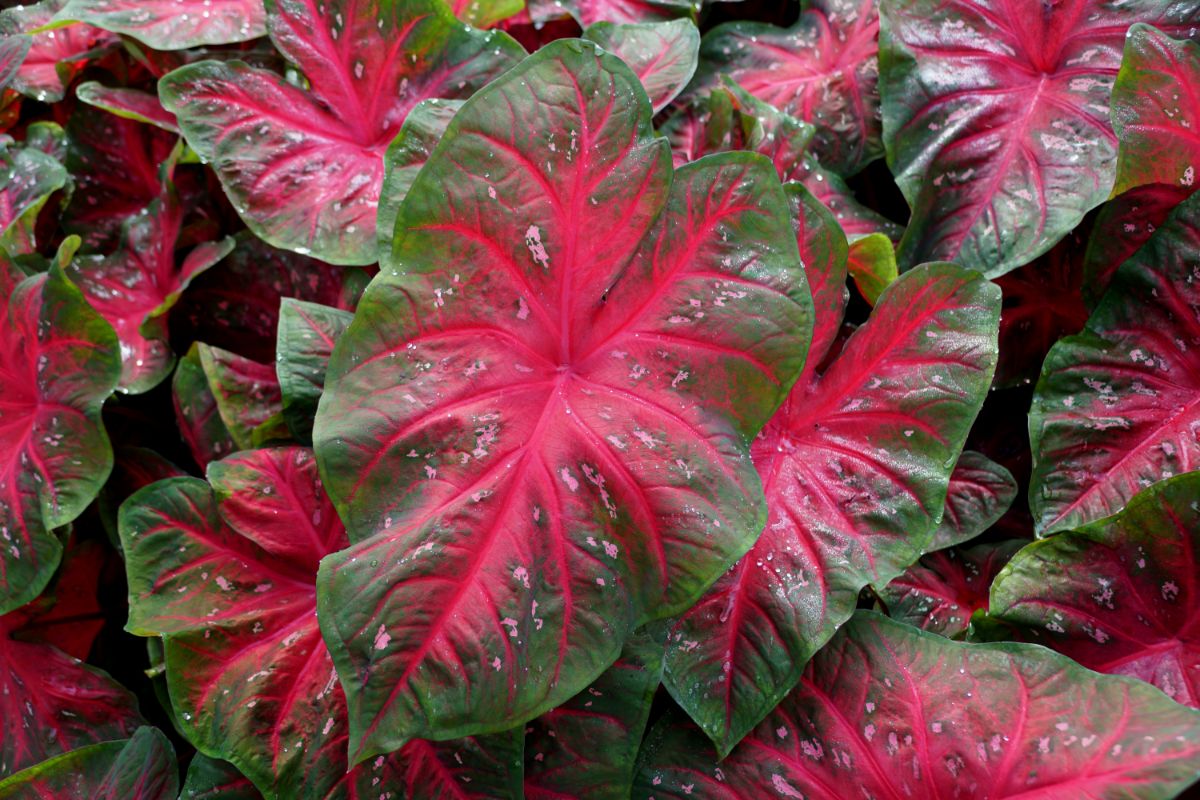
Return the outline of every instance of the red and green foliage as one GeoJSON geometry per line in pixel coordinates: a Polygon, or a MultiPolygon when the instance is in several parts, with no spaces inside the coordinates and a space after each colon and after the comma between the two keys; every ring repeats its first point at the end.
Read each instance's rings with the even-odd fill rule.
{"type": "Polygon", "coordinates": [[[1176,0],[47,0],[0,11],[0,800],[695,800],[894,798],[1153,800],[1190,796],[1200,778],[1200,253],[1200,2],[1176,0]]]}

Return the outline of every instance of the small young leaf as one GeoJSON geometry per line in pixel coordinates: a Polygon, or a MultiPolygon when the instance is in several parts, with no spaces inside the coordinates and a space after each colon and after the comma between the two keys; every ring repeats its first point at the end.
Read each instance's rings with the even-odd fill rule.
{"type": "Polygon", "coordinates": [[[880,295],[898,276],[894,245],[883,233],[873,233],[857,239],[850,244],[847,267],[850,276],[865,300],[872,306],[876,304],[880,295]]]}
{"type": "Polygon", "coordinates": [[[941,521],[928,548],[929,552],[939,550],[969,541],[984,532],[1002,517],[1016,498],[1018,486],[1012,475],[1005,467],[974,451],[964,451],[955,466],[950,478],[946,502],[941,521]]]}
{"type": "Polygon", "coordinates": [[[291,432],[302,441],[311,441],[313,421],[324,385],[329,359],[337,340],[349,325],[354,315],[350,312],[288,298],[281,303],[277,348],[276,371],[282,397],[282,413],[291,432]]]}
{"type": "Polygon", "coordinates": [[[254,448],[254,430],[282,411],[282,399],[279,384],[273,366],[246,359],[234,353],[204,344],[198,344],[199,360],[222,421],[239,450],[254,448]]]}

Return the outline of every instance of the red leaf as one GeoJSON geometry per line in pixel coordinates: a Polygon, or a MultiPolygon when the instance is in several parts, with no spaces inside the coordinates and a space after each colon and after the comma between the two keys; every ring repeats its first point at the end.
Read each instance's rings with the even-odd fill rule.
{"type": "Polygon", "coordinates": [[[9,36],[28,34],[31,42],[28,52],[9,84],[14,89],[24,95],[43,102],[56,103],[63,99],[67,88],[77,74],[83,70],[89,59],[120,42],[116,36],[93,26],[81,24],[61,27],[32,34],[28,32],[49,25],[67,0],[43,0],[32,5],[10,7],[0,14],[0,33],[9,36]]]}
{"type": "Polygon", "coordinates": [[[156,50],[173,50],[246,41],[266,34],[263,0],[66,0],[66,4],[57,15],[58,20],[82,20],[105,30],[130,36],[156,50]]]}

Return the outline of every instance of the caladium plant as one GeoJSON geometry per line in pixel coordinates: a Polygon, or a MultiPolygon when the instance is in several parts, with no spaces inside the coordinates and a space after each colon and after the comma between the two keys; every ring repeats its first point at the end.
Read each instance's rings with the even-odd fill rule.
{"type": "Polygon", "coordinates": [[[0,800],[619,800],[883,797],[1155,800],[1188,796],[1200,776],[1196,564],[1200,482],[1200,242],[1193,162],[1200,162],[1200,6],[1190,0],[812,0],[800,4],[669,0],[44,0],[0,11],[0,800]]]}
{"type": "Polygon", "coordinates": [[[768,161],[755,155],[728,154],[673,172],[667,143],[651,135],[649,101],[630,68],[587,42],[550,44],[467,102],[412,185],[397,218],[395,243],[334,351],[313,435],[323,474],[356,545],[323,561],[319,584],[326,611],[321,621],[348,694],[354,760],[395,748],[412,737],[495,731],[518,724],[579,692],[617,657],[621,642],[637,623],[683,611],[750,544],[762,526],[764,508],[745,446],[782,400],[803,364],[812,310],[782,190],[768,161]],[[518,134],[536,119],[543,122],[538,137],[518,134]],[[699,403],[719,387],[720,404],[699,403]]]}

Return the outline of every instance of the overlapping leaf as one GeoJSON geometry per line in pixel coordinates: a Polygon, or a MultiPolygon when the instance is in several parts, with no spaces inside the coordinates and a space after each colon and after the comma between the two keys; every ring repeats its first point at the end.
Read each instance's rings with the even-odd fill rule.
{"type": "MultiPolygon", "coordinates": [[[[138,89],[115,87],[107,87],[95,81],[80,84],[76,89],[76,96],[85,103],[105,110],[120,117],[150,124],[173,133],[178,133],[178,128],[175,118],[163,108],[156,95],[138,89]]],[[[139,153],[129,153],[131,157],[139,153]]]]}
{"type": "Polygon", "coordinates": [[[286,298],[281,305],[277,347],[276,372],[281,393],[282,413],[292,433],[303,440],[311,440],[313,420],[322,391],[329,360],[336,342],[354,316],[350,312],[286,298]]]}
{"type": "Polygon", "coordinates": [[[660,23],[622,24],[603,22],[591,24],[582,35],[625,61],[639,78],[649,97],[655,112],[661,111],[681,92],[691,79],[696,70],[700,43],[700,34],[694,23],[687,18],[660,23]]]}
{"type": "Polygon", "coordinates": [[[1200,572],[1200,473],[1193,472],[1159,483],[1135,496],[1121,514],[1030,545],[1016,555],[991,587],[991,614],[1024,627],[1035,642],[1042,642],[1096,671],[1130,676],[1149,681],[1178,702],[1200,708],[1200,600],[1196,579],[1200,572]]]}
{"type": "Polygon", "coordinates": [[[187,353],[178,360],[172,380],[172,399],[179,431],[197,465],[203,468],[211,461],[220,459],[237,449],[232,437],[221,416],[201,360],[199,344],[194,344],[187,353]]]}
{"type": "Polygon", "coordinates": [[[268,26],[274,46],[306,75],[309,91],[298,88],[279,75],[238,62],[206,61],[188,65],[162,78],[159,93],[165,107],[177,116],[190,145],[213,165],[237,211],[253,231],[272,244],[339,264],[368,264],[376,261],[375,222],[384,170],[384,153],[412,108],[424,98],[464,98],[519,59],[522,49],[505,34],[479,31],[457,22],[448,7],[438,0],[382,0],[366,4],[348,0],[287,0],[269,5],[268,26]]]}
{"type": "Polygon", "coordinates": [[[527,800],[556,800],[565,797],[593,800],[629,798],[633,779],[635,762],[650,713],[652,700],[661,678],[666,629],[662,623],[652,623],[630,636],[619,659],[589,687],[575,697],[532,722],[526,732],[524,796],[527,800]]]}
{"type": "Polygon", "coordinates": [[[100,407],[116,386],[120,369],[116,338],[111,328],[88,304],[55,263],[49,273],[21,280],[9,262],[0,264],[0,384],[5,389],[0,396],[0,613],[11,611],[38,596],[60,560],[62,547],[52,529],[66,524],[80,514],[102,486],[111,467],[112,452],[100,419],[100,407]]]}
{"type": "Polygon", "coordinates": [[[700,86],[711,86],[719,75],[727,75],[755,96],[786,113],[815,126],[814,152],[823,166],[840,175],[850,175],[883,153],[880,135],[877,55],[879,22],[876,0],[813,0],[792,27],[783,29],[767,24],[738,22],[720,26],[705,35],[701,52],[700,86]]]}
{"type": "Polygon", "coordinates": [[[324,475],[356,545],[322,562],[322,626],[348,694],[356,758],[395,747],[412,737],[497,730],[530,718],[580,692],[617,657],[623,639],[639,622],[681,611],[748,546],[761,528],[764,508],[745,445],[784,397],[805,356],[811,309],[783,194],[769,164],[757,155],[727,154],[672,172],[667,143],[651,136],[649,102],[629,67],[586,42],[551,43],[467,102],[411,188],[398,218],[396,245],[335,349],[313,435],[324,475]]]}
{"type": "Polygon", "coordinates": [[[247,449],[257,446],[264,435],[271,437],[270,428],[282,414],[282,397],[279,383],[273,366],[248,359],[231,352],[199,343],[198,348],[199,361],[224,426],[238,448],[247,449]]]}
{"type": "Polygon", "coordinates": [[[665,683],[674,697],[726,754],[798,682],[805,663],[853,612],[861,589],[868,584],[882,585],[897,576],[927,548],[941,517],[951,472],[986,393],[995,363],[999,291],[976,274],[950,265],[925,265],[904,275],[883,294],[869,321],[855,332],[821,375],[816,372],[839,332],[845,301],[845,262],[806,260],[818,315],[808,367],[786,402],[754,444],[754,462],[764,483],[769,513],[768,524],[752,550],[676,625],[667,654],[665,683]]]}
{"type": "Polygon", "coordinates": [[[266,34],[264,0],[66,0],[65,6],[57,14],[55,20],[79,20],[104,30],[131,36],[156,50],[173,50],[246,41],[266,34]]]}
{"type": "Polygon", "coordinates": [[[193,278],[225,257],[234,247],[233,239],[201,243],[178,258],[176,252],[184,220],[184,210],[171,187],[167,187],[157,199],[124,222],[119,250],[108,256],[77,256],[69,272],[91,304],[113,327],[119,340],[122,365],[120,389],[133,393],[147,391],[167,377],[175,360],[167,339],[167,313],[193,278]]]}
{"type": "Polygon", "coordinates": [[[74,25],[46,30],[67,0],[43,0],[30,6],[14,5],[0,13],[0,34],[11,37],[28,36],[30,43],[29,48],[8,85],[17,92],[40,101],[55,103],[63,99],[67,88],[77,74],[84,69],[89,59],[116,44],[117,36],[90,25],[74,25]]]}
{"type": "Polygon", "coordinates": [[[1117,142],[1109,121],[1109,95],[1118,71],[1127,28],[1138,21],[1161,25],[1169,32],[1189,31],[1200,19],[1200,9],[1189,3],[1147,1],[1116,3],[1105,0],[1069,0],[1039,9],[1009,0],[908,0],[884,5],[881,50],[884,136],[893,173],[914,214],[900,247],[901,267],[932,259],[947,259],[996,276],[1029,262],[1047,250],[1110,194],[1116,170],[1117,142]]]}
{"type": "Polygon", "coordinates": [[[53,156],[34,146],[20,146],[10,142],[0,142],[0,248],[9,255],[15,256],[32,252],[35,244],[32,232],[37,215],[52,194],[66,185],[68,176],[60,162],[53,156]]]}
{"type": "Polygon", "coordinates": [[[950,477],[946,501],[941,521],[927,550],[934,551],[969,541],[985,531],[1001,518],[1016,498],[1018,486],[1012,475],[1005,467],[974,451],[964,451],[958,460],[950,477]]]}
{"type": "Polygon", "coordinates": [[[627,23],[636,23],[662,21],[693,15],[698,5],[694,0],[553,0],[527,0],[531,18],[535,24],[543,24],[563,16],[564,12],[569,13],[580,25],[586,27],[600,22],[627,23]]]}
{"type": "Polygon", "coordinates": [[[878,300],[883,291],[898,278],[898,271],[893,243],[882,233],[871,233],[855,240],[851,244],[847,259],[847,270],[863,298],[873,306],[878,300]]]}
{"type": "Polygon", "coordinates": [[[82,747],[0,780],[0,800],[43,800],[48,797],[57,800],[176,800],[178,793],[178,776],[174,751],[167,737],[155,728],[141,727],[128,739],[109,741],[82,747]]]}
{"type": "Polygon", "coordinates": [[[633,798],[723,800],[764,797],[840,800],[855,794],[876,797],[970,797],[976,800],[1086,798],[1090,800],[1158,800],[1176,796],[1195,780],[1200,766],[1200,715],[1136,680],[1098,675],[1040,647],[1014,644],[966,645],[917,630],[869,612],[860,612],[814,660],[799,687],[723,762],[691,725],[662,724],[647,741],[633,798]]]}
{"type": "MultiPolygon", "coordinates": [[[[454,752],[483,747],[470,741],[427,746],[377,759],[346,772],[347,727],[344,697],[317,625],[315,575],[320,558],[346,545],[345,531],[321,485],[311,451],[300,447],[243,452],[208,466],[211,487],[195,478],[178,478],[154,484],[134,495],[123,508],[120,528],[130,576],[131,631],[144,635],[164,635],[170,693],[183,729],[202,751],[231,761],[270,798],[354,798],[381,784],[387,792],[404,785],[408,771],[421,769],[432,753],[445,773],[454,752]]],[[[519,732],[508,737],[517,743],[514,763],[519,767],[519,732]]]]}
{"type": "Polygon", "coordinates": [[[198,754],[192,758],[180,795],[180,800],[261,800],[262,796],[248,779],[229,763],[198,754]]]}
{"type": "Polygon", "coordinates": [[[925,555],[919,562],[879,591],[880,598],[886,603],[889,616],[924,630],[954,638],[966,632],[976,611],[987,609],[989,587],[995,577],[1024,542],[1017,540],[994,544],[983,544],[968,548],[952,548],[925,555]]]}
{"type": "Polygon", "coordinates": [[[1195,267],[1200,255],[1200,196],[1193,195],[1172,213],[1162,228],[1117,272],[1110,287],[1081,334],[1061,340],[1047,356],[1030,411],[1029,430],[1034,457],[1029,500],[1039,532],[1045,533],[1074,527],[1115,513],[1146,485],[1194,468],[1200,453],[1196,432],[1200,421],[1200,286],[1195,267]]]}

